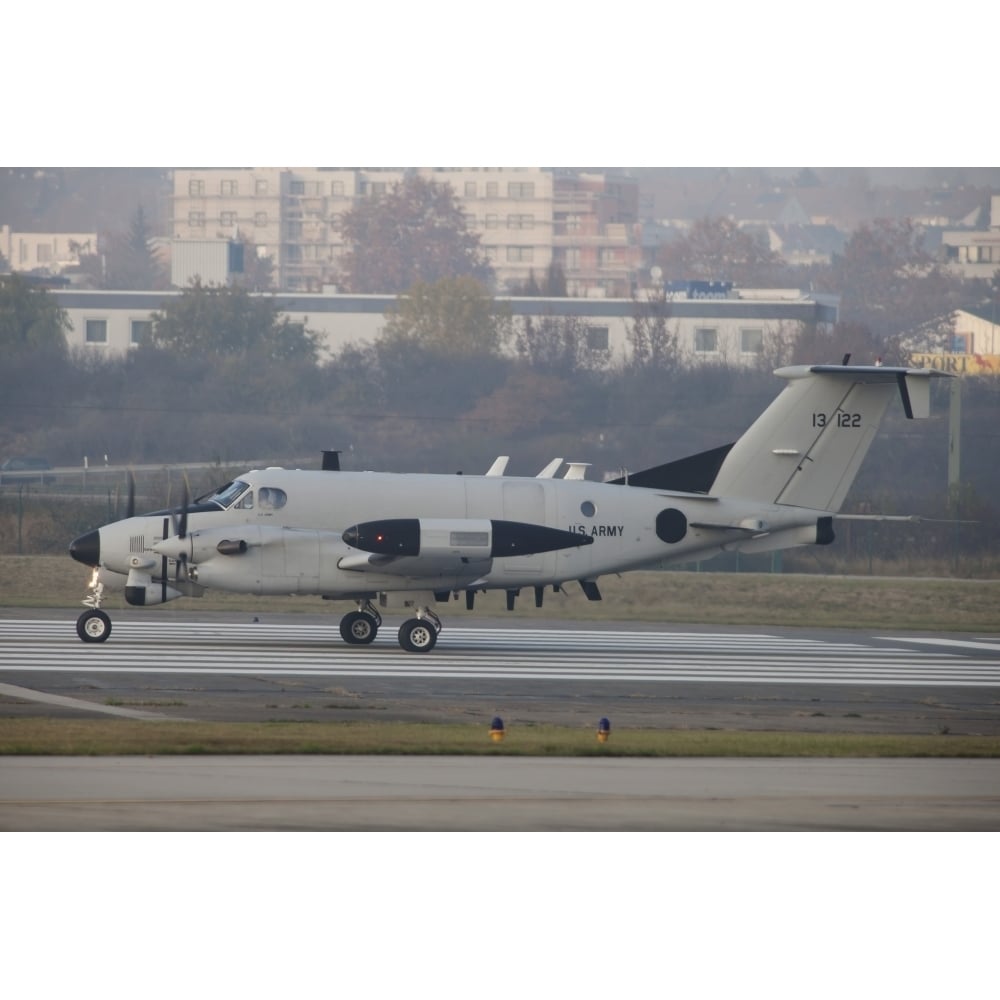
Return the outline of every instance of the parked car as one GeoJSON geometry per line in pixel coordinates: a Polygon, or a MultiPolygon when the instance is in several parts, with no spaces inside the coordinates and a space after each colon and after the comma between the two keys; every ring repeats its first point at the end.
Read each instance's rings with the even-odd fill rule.
{"type": "Polygon", "coordinates": [[[39,483],[48,484],[55,481],[55,476],[51,474],[52,465],[47,459],[34,456],[11,457],[0,465],[0,483],[39,483]]]}

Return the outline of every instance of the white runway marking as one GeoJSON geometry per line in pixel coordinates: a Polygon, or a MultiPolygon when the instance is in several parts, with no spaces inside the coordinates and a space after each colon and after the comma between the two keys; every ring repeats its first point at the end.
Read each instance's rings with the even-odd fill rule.
{"type": "Polygon", "coordinates": [[[1000,646],[944,639],[882,638],[879,642],[919,643],[941,647],[929,650],[760,634],[627,631],[622,630],[446,627],[430,655],[406,653],[396,643],[396,626],[387,622],[372,646],[349,646],[340,640],[337,624],[189,623],[115,620],[111,638],[104,644],[84,644],[77,638],[73,621],[0,621],[0,673],[38,673],[275,676],[279,675],[580,681],[788,683],[1000,687],[1000,646]],[[997,657],[982,657],[982,649],[996,649],[997,657]]]}

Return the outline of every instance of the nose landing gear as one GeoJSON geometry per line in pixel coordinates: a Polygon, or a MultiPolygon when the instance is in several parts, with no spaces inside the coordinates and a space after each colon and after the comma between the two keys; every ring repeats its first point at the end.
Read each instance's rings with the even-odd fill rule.
{"type": "Polygon", "coordinates": [[[100,607],[103,599],[104,585],[99,578],[99,570],[95,568],[89,584],[88,593],[82,602],[88,609],[79,616],[76,625],[77,634],[82,641],[92,643],[106,641],[110,636],[112,627],[110,618],[100,607]]]}

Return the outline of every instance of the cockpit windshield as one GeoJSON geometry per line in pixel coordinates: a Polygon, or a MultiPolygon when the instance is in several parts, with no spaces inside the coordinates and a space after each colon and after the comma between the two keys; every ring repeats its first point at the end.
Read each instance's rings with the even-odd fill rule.
{"type": "Polygon", "coordinates": [[[216,503],[223,509],[228,509],[243,493],[249,489],[249,484],[239,480],[235,480],[198,499],[196,503],[216,503]]]}

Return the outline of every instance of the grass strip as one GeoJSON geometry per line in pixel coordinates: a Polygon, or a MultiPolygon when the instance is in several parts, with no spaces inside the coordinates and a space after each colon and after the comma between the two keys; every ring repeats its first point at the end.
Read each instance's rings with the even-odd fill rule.
{"type": "MultiPolygon", "coordinates": [[[[705,573],[661,571],[604,576],[599,580],[603,601],[590,603],[575,585],[567,585],[560,593],[547,595],[543,609],[536,609],[527,594],[517,605],[517,619],[527,624],[534,620],[561,619],[594,622],[603,620],[732,625],[900,629],[1000,632],[1000,580],[978,580],[744,573],[705,573]]],[[[89,574],[66,557],[0,556],[0,607],[61,607],[79,613],[89,574]]],[[[211,592],[199,600],[177,600],[164,614],[190,615],[204,612],[289,613],[328,614],[334,627],[349,602],[337,602],[332,608],[316,597],[257,597],[211,592]]],[[[491,592],[476,599],[475,615],[509,617],[503,592],[491,592]]],[[[466,614],[462,600],[439,605],[439,612],[457,625],[466,614]]],[[[104,608],[114,617],[131,613],[120,593],[109,595],[104,608]]]]}
{"type": "Polygon", "coordinates": [[[612,732],[607,743],[598,742],[595,730],[531,724],[509,726],[504,739],[496,743],[483,725],[422,723],[202,722],[103,720],[5,719],[0,727],[0,755],[117,756],[284,754],[371,755],[499,755],[553,757],[908,757],[1000,757],[1000,737],[942,734],[881,735],[697,730],[625,729],[612,732]]]}

